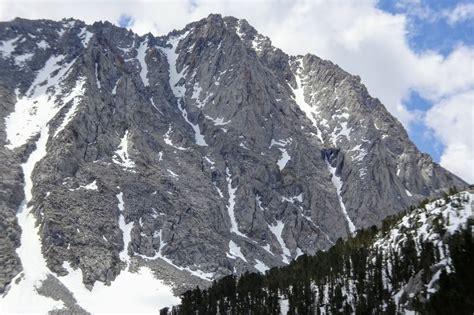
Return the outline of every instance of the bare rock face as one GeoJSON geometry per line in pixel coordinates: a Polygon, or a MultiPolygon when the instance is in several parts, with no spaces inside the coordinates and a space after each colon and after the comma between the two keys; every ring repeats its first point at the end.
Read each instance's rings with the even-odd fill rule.
{"type": "Polygon", "coordinates": [[[428,197],[437,196],[451,187],[466,187],[464,182],[432,161],[429,156],[418,151],[401,125],[378,100],[370,96],[358,77],[348,74],[336,65],[312,55],[288,56],[244,21],[215,14],[164,37],[140,36],[106,22],[87,25],[77,20],[33,21],[18,19],[0,24],[0,144],[2,181],[0,188],[0,290],[6,286],[22,268],[15,250],[20,244],[21,230],[14,215],[24,199],[31,206],[36,217],[43,253],[49,270],[60,276],[69,272],[65,265],[82,271],[84,284],[90,288],[97,281],[110,284],[131,260],[151,267],[165,280],[180,281],[179,290],[233,273],[256,271],[285,264],[302,253],[314,254],[331,246],[338,238],[347,236],[357,229],[380,223],[383,218],[428,197]],[[43,147],[43,154],[29,174],[20,166],[43,147]],[[31,197],[25,196],[22,185],[25,177],[32,180],[31,197]]]}
{"type": "Polygon", "coordinates": [[[20,245],[20,236],[21,230],[18,224],[16,216],[16,212],[24,197],[22,186],[23,179],[21,170],[15,157],[11,151],[5,148],[5,126],[4,122],[5,114],[11,111],[14,106],[14,96],[4,87],[0,85],[0,97],[2,101],[0,104],[0,156],[1,158],[0,169],[1,178],[0,185],[0,265],[2,270],[0,273],[0,295],[4,292],[6,285],[10,282],[13,277],[21,271],[21,266],[20,261],[14,250],[20,245]]]}

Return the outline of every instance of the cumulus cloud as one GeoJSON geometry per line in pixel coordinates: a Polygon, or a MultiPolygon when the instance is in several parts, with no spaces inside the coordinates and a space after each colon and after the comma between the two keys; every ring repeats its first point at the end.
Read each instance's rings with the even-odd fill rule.
{"type": "Polygon", "coordinates": [[[474,18],[474,3],[462,3],[457,5],[454,9],[445,11],[444,15],[447,19],[448,23],[453,24],[464,21],[474,18]]]}
{"type": "Polygon", "coordinates": [[[395,7],[400,10],[403,10],[407,15],[415,16],[420,19],[433,21],[437,19],[442,15],[436,14],[435,10],[431,9],[423,0],[400,0],[396,2],[395,7]]]}
{"type": "Polygon", "coordinates": [[[441,165],[447,168],[470,183],[474,183],[474,156],[473,152],[474,144],[474,91],[469,91],[448,98],[437,103],[428,111],[425,118],[427,125],[433,129],[436,135],[442,142],[446,144],[446,148],[441,157],[441,165]]]}
{"type": "Polygon", "coordinates": [[[474,50],[471,48],[460,46],[449,55],[445,57],[435,53],[428,53],[417,59],[417,75],[412,83],[421,93],[424,97],[435,101],[447,96],[461,93],[465,91],[474,89],[474,50]]]}
{"type": "Polygon", "coordinates": [[[474,3],[462,2],[457,4],[453,7],[435,10],[429,6],[430,1],[422,0],[399,0],[395,5],[396,8],[404,12],[408,15],[417,17],[419,19],[433,22],[441,20],[446,20],[446,22],[452,25],[469,20],[474,18],[474,3]]]}
{"type": "MultiPolygon", "coordinates": [[[[132,17],[134,22],[131,28],[140,35],[149,32],[159,35],[181,28],[188,23],[205,17],[211,13],[219,13],[247,19],[260,33],[270,37],[276,46],[291,54],[305,54],[309,52],[336,63],[349,72],[360,75],[371,94],[381,100],[391,113],[407,127],[421,115],[417,112],[408,110],[404,104],[412,91],[416,91],[435,104],[432,110],[424,116],[428,124],[446,147],[441,159],[443,165],[467,180],[472,181],[472,174],[465,170],[471,168],[474,155],[472,142],[465,137],[459,138],[453,147],[454,138],[445,134],[445,126],[436,121],[436,117],[444,117],[439,108],[450,109],[460,102],[458,98],[474,90],[474,51],[472,47],[458,46],[447,57],[434,52],[415,53],[408,44],[408,17],[403,14],[391,14],[378,9],[376,0],[341,0],[325,1],[321,0],[307,1],[302,0],[260,1],[235,1],[191,0],[152,2],[144,0],[140,1],[67,1],[43,2],[12,0],[3,0],[0,4],[0,20],[9,20],[15,17],[60,19],[64,17],[75,17],[90,23],[101,20],[108,20],[115,23],[125,14],[132,17]],[[454,161],[453,156],[458,156],[456,166],[447,161],[454,161]]],[[[453,22],[470,18],[471,8],[467,4],[444,13],[445,18],[453,22]]],[[[431,14],[421,0],[403,0],[400,5],[410,5],[418,10],[418,14],[431,14]]],[[[460,122],[469,118],[460,110],[453,110],[460,122]]],[[[458,128],[468,128],[465,123],[458,128]]],[[[463,129],[467,132],[473,129],[463,129]]]]}
{"type": "Polygon", "coordinates": [[[440,161],[441,165],[471,184],[474,183],[474,160],[472,152],[472,148],[463,143],[455,142],[448,145],[443,154],[440,161]]]}

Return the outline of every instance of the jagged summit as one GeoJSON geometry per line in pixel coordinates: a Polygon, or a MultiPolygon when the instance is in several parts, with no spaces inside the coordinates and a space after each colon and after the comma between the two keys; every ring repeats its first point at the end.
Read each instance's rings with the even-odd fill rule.
{"type": "MultiPolygon", "coordinates": [[[[150,34],[141,36],[106,22],[87,25],[80,21],[17,20],[0,23],[0,139],[3,177],[0,196],[2,225],[0,288],[13,283],[4,301],[13,301],[17,291],[31,292],[46,309],[52,308],[51,290],[36,295],[32,285],[48,288],[61,282],[76,298],[80,307],[93,312],[100,311],[89,303],[91,296],[108,285],[121,292],[124,279],[139,277],[135,270],[152,271],[159,278],[173,284],[177,292],[228,274],[262,270],[285,264],[303,253],[313,254],[328,248],[340,237],[346,237],[357,229],[381,223],[381,219],[427,197],[438,195],[453,186],[464,187],[464,182],[439,166],[415,147],[400,124],[379,101],[370,97],[359,78],[348,74],[332,63],[311,55],[291,57],[275,47],[245,21],[217,15],[210,16],[160,38],[150,34]],[[32,274],[27,267],[28,251],[37,253],[42,272],[32,274]],[[15,282],[22,277],[22,269],[27,280],[15,282]]],[[[158,284],[151,278],[150,289],[158,284]]],[[[69,311],[76,306],[63,304],[69,311]]]]}

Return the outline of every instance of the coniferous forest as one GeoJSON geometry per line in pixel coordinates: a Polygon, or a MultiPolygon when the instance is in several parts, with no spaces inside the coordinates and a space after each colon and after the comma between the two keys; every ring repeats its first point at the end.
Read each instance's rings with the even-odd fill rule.
{"type": "Polygon", "coordinates": [[[181,305],[161,310],[162,314],[352,314],[395,314],[413,311],[422,314],[474,314],[474,250],[473,237],[474,221],[472,217],[471,192],[461,192],[433,202],[425,200],[417,208],[413,207],[405,212],[386,218],[380,228],[374,227],[358,231],[354,237],[346,240],[339,240],[327,251],[318,253],[314,256],[302,255],[286,267],[272,269],[263,274],[248,273],[238,277],[231,275],[216,281],[207,289],[196,288],[183,294],[181,305]]]}

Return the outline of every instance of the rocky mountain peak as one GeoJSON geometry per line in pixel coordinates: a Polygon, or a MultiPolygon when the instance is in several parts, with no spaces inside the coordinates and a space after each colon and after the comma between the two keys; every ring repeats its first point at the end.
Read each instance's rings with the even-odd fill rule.
{"type": "Polygon", "coordinates": [[[424,198],[440,194],[453,186],[464,187],[464,182],[439,166],[415,147],[400,124],[379,101],[370,96],[358,77],[350,75],[332,63],[312,55],[289,56],[275,47],[244,20],[216,15],[210,16],[160,38],[150,34],[141,36],[107,22],[88,25],[76,20],[50,21],[17,20],[0,23],[0,138],[5,179],[2,183],[1,207],[2,222],[7,232],[0,240],[4,270],[0,275],[0,289],[12,283],[12,291],[33,289],[31,284],[46,286],[61,283],[76,296],[84,284],[89,289],[104,285],[119,286],[123,277],[136,277],[136,270],[152,270],[157,277],[172,283],[178,292],[229,274],[263,270],[285,264],[303,253],[313,254],[330,247],[338,238],[350,235],[357,229],[370,226],[424,198]],[[16,284],[22,270],[28,275],[26,251],[40,253],[42,272],[16,284]],[[36,240],[27,239],[28,235],[39,235],[36,240]]]}

